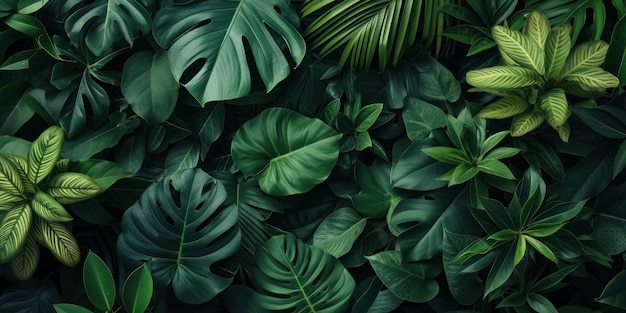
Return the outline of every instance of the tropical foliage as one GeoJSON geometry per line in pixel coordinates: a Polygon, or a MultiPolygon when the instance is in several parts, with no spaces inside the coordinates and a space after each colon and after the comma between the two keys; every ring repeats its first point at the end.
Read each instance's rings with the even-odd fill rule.
{"type": "Polygon", "coordinates": [[[264,0],[128,0],[0,0],[0,287],[0,312],[359,312],[619,312],[626,309],[626,173],[626,2],[619,0],[469,0],[264,0]]]}

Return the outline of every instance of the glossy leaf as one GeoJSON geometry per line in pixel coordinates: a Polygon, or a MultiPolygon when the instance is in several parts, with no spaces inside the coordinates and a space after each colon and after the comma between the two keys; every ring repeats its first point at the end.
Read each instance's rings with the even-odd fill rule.
{"type": "Polygon", "coordinates": [[[232,1],[221,0],[188,4],[181,6],[171,6],[159,10],[154,19],[153,34],[158,43],[168,50],[167,55],[175,79],[184,85],[199,103],[204,104],[211,101],[234,99],[247,95],[251,89],[251,72],[245,47],[244,40],[248,43],[259,74],[267,90],[271,90],[290,73],[291,64],[280,49],[285,43],[296,66],[302,61],[306,50],[304,40],[293,25],[289,23],[285,17],[291,10],[286,0],[276,0],[259,2],[250,0],[232,1]],[[188,75],[183,75],[190,68],[188,75]]]}
{"type": "Polygon", "coordinates": [[[101,187],[101,191],[104,191],[111,187],[114,183],[123,178],[129,177],[130,175],[122,170],[116,163],[107,160],[91,159],[88,160],[70,164],[68,171],[87,175],[97,183],[101,187]]]}
{"type": "Polygon", "coordinates": [[[92,311],[88,309],[78,305],[67,303],[58,303],[53,305],[54,308],[57,313],[92,313],[92,311]]]}
{"type": "Polygon", "coordinates": [[[117,247],[125,268],[135,269],[146,260],[151,260],[151,268],[155,289],[171,286],[177,299],[185,303],[196,304],[209,301],[231,284],[232,276],[214,272],[213,264],[227,259],[235,254],[240,246],[241,236],[237,223],[237,211],[232,207],[220,207],[226,198],[226,191],[221,183],[199,169],[187,169],[161,179],[145,191],[137,202],[126,211],[122,220],[122,232],[118,240],[117,247]]]}
{"type": "Polygon", "coordinates": [[[48,249],[62,263],[67,266],[72,267],[79,263],[81,254],[78,244],[75,238],[72,234],[63,224],[55,222],[47,222],[41,218],[35,217],[34,219],[32,233],[34,237],[40,244],[48,249]]]}
{"type": "Polygon", "coordinates": [[[531,12],[526,16],[525,25],[524,23],[523,33],[535,41],[537,45],[542,49],[550,31],[550,26],[549,22],[546,17],[542,12],[536,10],[531,12]]]}
{"type": "Polygon", "coordinates": [[[428,137],[434,129],[445,127],[445,113],[440,108],[421,100],[413,98],[408,98],[403,110],[402,115],[407,133],[407,135],[412,141],[416,141],[428,137]]]}
{"type": "Polygon", "coordinates": [[[21,248],[24,244],[29,233],[33,220],[33,214],[31,209],[27,202],[16,206],[5,213],[0,221],[0,263],[7,263],[21,248]]]}
{"type": "Polygon", "coordinates": [[[84,262],[83,273],[83,281],[87,295],[92,304],[97,308],[104,311],[110,311],[113,307],[116,294],[116,285],[110,270],[101,258],[91,251],[90,250],[84,262]]]}
{"type": "Polygon", "coordinates": [[[617,87],[619,84],[619,79],[612,74],[598,67],[588,67],[570,71],[565,75],[561,79],[570,84],[565,84],[566,91],[578,95],[585,95],[586,91],[598,92],[599,93],[604,92],[605,89],[617,87]],[[580,92],[581,88],[583,92],[580,92]]]}
{"type": "Polygon", "coordinates": [[[365,227],[367,220],[361,216],[354,210],[346,207],[337,210],[324,219],[315,232],[313,239],[313,244],[327,253],[338,258],[350,251],[353,245],[365,227]]]}
{"type": "Polygon", "coordinates": [[[274,311],[283,310],[321,312],[343,312],[347,307],[355,287],[354,280],[348,271],[333,257],[314,246],[310,246],[290,235],[280,235],[273,237],[257,250],[256,257],[257,268],[252,272],[252,281],[259,292],[257,303],[261,308],[274,311]]]}
{"type": "Polygon", "coordinates": [[[149,270],[146,264],[142,264],[139,268],[135,269],[128,277],[125,281],[122,290],[122,302],[125,310],[130,313],[143,313],[150,303],[153,291],[153,280],[149,270]]]}
{"type": "Polygon", "coordinates": [[[30,94],[30,85],[24,82],[18,81],[7,84],[2,88],[0,90],[0,99],[3,99],[0,108],[0,134],[14,135],[22,126],[32,118],[35,112],[34,110],[36,102],[30,94]]]}
{"type": "Polygon", "coordinates": [[[32,193],[30,194],[36,193],[36,188],[34,183],[30,181],[27,174],[28,168],[28,163],[26,159],[22,157],[15,155],[5,155],[6,158],[13,163],[19,174],[21,180],[23,184],[25,193],[32,193]]]}
{"type": "Polygon", "coordinates": [[[248,176],[259,176],[259,183],[264,192],[273,195],[286,195],[302,193],[310,190],[316,185],[324,181],[329,175],[337,160],[341,135],[319,120],[308,118],[292,111],[279,108],[272,108],[264,111],[258,116],[245,124],[238,130],[233,139],[231,150],[235,164],[248,176]]]}
{"type": "Polygon", "coordinates": [[[36,184],[40,182],[53,170],[61,152],[62,147],[64,140],[64,132],[60,127],[52,126],[46,130],[34,141],[29,150],[28,157],[28,168],[27,172],[29,180],[33,183],[36,184]]]}

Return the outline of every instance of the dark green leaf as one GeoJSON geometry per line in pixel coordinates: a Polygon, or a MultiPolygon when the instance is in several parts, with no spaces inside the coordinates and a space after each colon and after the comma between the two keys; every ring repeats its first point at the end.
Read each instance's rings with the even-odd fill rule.
{"type": "Polygon", "coordinates": [[[601,145],[577,163],[567,172],[559,193],[559,198],[566,201],[579,201],[596,195],[606,188],[611,181],[613,176],[612,169],[615,150],[612,145],[601,145]]]}
{"type": "Polygon", "coordinates": [[[484,295],[488,295],[493,292],[498,288],[505,284],[506,282],[511,276],[515,267],[514,263],[515,255],[515,245],[510,245],[510,247],[502,249],[495,262],[491,268],[486,281],[484,295]]]}
{"type": "Polygon", "coordinates": [[[90,251],[87,256],[83,269],[83,280],[86,292],[92,304],[97,308],[104,311],[109,311],[113,307],[116,294],[116,289],[115,282],[109,269],[99,256],[90,251]]]}
{"type": "Polygon", "coordinates": [[[475,273],[461,273],[461,266],[453,263],[452,261],[460,251],[469,246],[476,240],[476,237],[453,233],[444,229],[443,244],[442,248],[443,258],[443,264],[445,272],[445,276],[448,283],[448,287],[454,299],[458,302],[464,305],[471,305],[481,297],[484,285],[475,273]]]}
{"type": "Polygon", "coordinates": [[[165,161],[165,170],[164,175],[169,175],[184,169],[193,168],[198,164],[200,153],[200,144],[198,139],[188,138],[173,145],[168,152],[165,161]]]}
{"type": "Polygon", "coordinates": [[[221,135],[224,127],[225,117],[225,110],[223,104],[217,104],[211,107],[201,110],[192,116],[191,123],[191,129],[196,133],[200,143],[200,156],[203,161],[206,157],[211,146],[221,135]]]}
{"type": "Polygon", "coordinates": [[[407,135],[412,141],[416,141],[428,137],[432,131],[437,128],[441,128],[446,125],[445,121],[446,121],[444,112],[437,107],[424,101],[413,98],[407,98],[402,115],[407,133],[407,135]]]}
{"type": "Polygon", "coordinates": [[[29,94],[30,88],[29,84],[20,81],[16,81],[8,84],[0,89],[0,99],[3,99],[0,105],[0,130],[0,134],[9,135],[13,135],[27,122],[31,119],[35,112],[34,109],[37,103],[29,94]]]}
{"type": "Polygon", "coordinates": [[[527,301],[529,306],[537,312],[555,313],[559,312],[553,304],[548,299],[541,295],[536,293],[528,293],[527,296],[527,301]]]}
{"type": "Polygon", "coordinates": [[[365,227],[367,221],[355,211],[352,208],[341,208],[327,216],[318,227],[313,238],[313,244],[327,253],[337,258],[341,257],[350,251],[353,245],[365,227]]]}
{"type": "Polygon", "coordinates": [[[108,148],[115,146],[123,136],[125,132],[123,125],[116,125],[112,123],[106,123],[95,130],[90,130],[82,132],[80,135],[65,141],[62,152],[62,156],[77,161],[90,159],[94,155],[108,148]]]}
{"type": "Polygon", "coordinates": [[[153,291],[153,283],[151,274],[146,264],[142,264],[141,266],[133,271],[125,281],[122,290],[122,302],[126,311],[130,313],[143,313],[150,303],[153,291]]]}
{"type": "Polygon", "coordinates": [[[67,303],[58,303],[53,305],[54,309],[57,313],[92,313],[92,311],[88,309],[78,305],[67,303]]]}
{"type": "Polygon", "coordinates": [[[626,289],[623,288],[626,283],[626,271],[622,271],[613,278],[609,282],[605,287],[601,294],[596,300],[596,301],[614,306],[622,309],[626,309],[626,289]]]}
{"type": "Polygon", "coordinates": [[[618,87],[622,87],[626,85],[626,18],[622,17],[615,26],[612,33],[610,44],[608,49],[604,66],[605,69],[615,75],[621,81],[618,87]]]}

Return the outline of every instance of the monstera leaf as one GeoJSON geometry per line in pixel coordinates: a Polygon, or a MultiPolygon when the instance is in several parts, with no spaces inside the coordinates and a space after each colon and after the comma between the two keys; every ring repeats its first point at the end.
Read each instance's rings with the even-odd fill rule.
{"type": "Polygon", "coordinates": [[[259,183],[263,191],[272,195],[291,195],[307,192],[327,178],[332,170],[337,160],[341,135],[320,120],[308,118],[293,111],[281,108],[272,108],[264,111],[259,115],[242,126],[235,135],[232,144],[232,154],[234,162],[243,173],[249,176],[259,176],[259,183]]]}
{"type": "Polygon", "coordinates": [[[72,42],[76,45],[84,41],[91,52],[98,56],[101,56],[112,50],[110,49],[124,41],[129,45],[132,45],[134,37],[148,33],[151,25],[151,19],[149,11],[144,6],[144,1],[130,0],[98,0],[80,9],[70,16],[65,22],[65,28],[72,42]]]}
{"type": "Polygon", "coordinates": [[[154,37],[160,45],[168,50],[168,56],[174,77],[185,86],[194,97],[202,104],[212,101],[238,98],[247,95],[251,88],[251,76],[244,41],[248,43],[259,73],[267,90],[271,90],[290,73],[291,67],[290,63],[283,54],[281,47],[287,45],[296,67],[302,60],[306,50],[304,40],[294,26],[287,21],[286,16],[292,11],[287,0],[269,0],[265,1],[247,0],[231,1],[218,0],[214,1],[202,1],[182,6],[172,6],[162,9],[156,14],[153,29],[154,37]]]}
{"type": "Polygon", "coordinates": [[[127,270],[132,270],[146,261],[150,261],[155,288],[163,288],[171,285],[176,296],[182,302],[196,304],[207,302],[231,284],[232,277],[225,277],[214,271],[213,265],[234,255],[240,246],[241,239],[236,208],[221,206],[227,195],[225,189],[221,183],[199,169],[187,169],[164,178],[147,189],[136,203],[126,211],[122,220],[122,232],[118,240],[118,251],[127,270]]]}
{"type": "Polygon", "coordinates": [[[257,250],[256,257],[258,268],[253,271],[252,280],[260,293],[255,298],[259,306],[267,310],[274,311],[305,312],[345,312],[355,287],[355,281],[347,270],[334,258],[317,247],[308,245],[292,236],[281,235],[273,237],[257,250]]]}

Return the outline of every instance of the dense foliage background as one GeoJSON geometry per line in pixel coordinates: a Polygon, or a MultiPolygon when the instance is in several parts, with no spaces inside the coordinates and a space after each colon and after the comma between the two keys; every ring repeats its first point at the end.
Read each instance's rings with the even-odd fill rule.
{"type": "Polygon", "coordinates": [[[626,309],[626,92],[626,1],[568,0],[365,0],[0,0],[0,263],[0,312],[521,312],[618,312],[626,309]]]}

